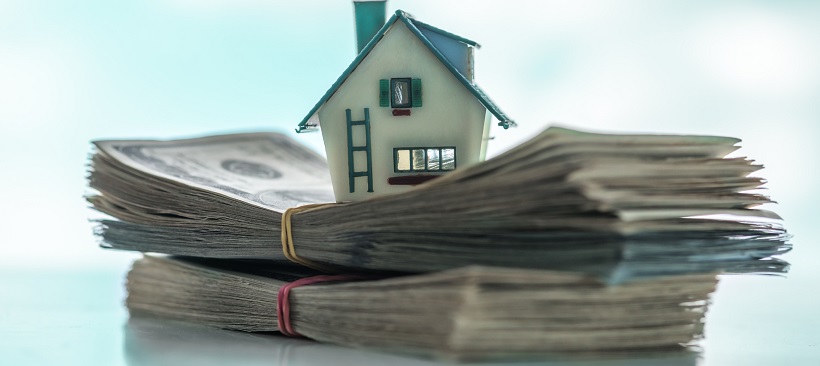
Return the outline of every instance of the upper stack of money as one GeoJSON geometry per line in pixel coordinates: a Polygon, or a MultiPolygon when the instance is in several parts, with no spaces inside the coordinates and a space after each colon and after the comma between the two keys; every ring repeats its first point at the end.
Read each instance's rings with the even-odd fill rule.
{"type": "MultiPolygon", "coordinates": [[[[786,263],[771,257],[791,249],[785,232],[774,213],[755,207],[772,201],[758,192],[765,180],[750,175],[762,167],[746,157],[726,157],[738,150],[739,139],[707,136],[593,134],[552,127],[526,143],[485,162],[457,170],[407,192],[354,203],[330,205],[294,214],[290,222],[295,252],[301,258],[341,272],[428,272],[473,265],[582,271],[605,275],[618,281],[637,277],[719,270],[734,272],[785,272],[786,263]]],[[[300,204],[334,202],[325,159],[281,134],[257,133],[168,141],[97,141],[88,179],[97,194],[88,197],[94,208],[112,217],[101,218],[98,231],[104,246],[119,249],[202,257],[283,260],[281,237],[283,211],[300,204]]]]}

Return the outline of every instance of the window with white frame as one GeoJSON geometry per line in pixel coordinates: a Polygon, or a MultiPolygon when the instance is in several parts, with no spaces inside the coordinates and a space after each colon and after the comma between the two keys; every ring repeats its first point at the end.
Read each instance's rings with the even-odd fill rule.
{"type": "Polygon", "coordinates": [[[433,172],[450,171],[456,169],[456,162],[455,147],[409,147],[405,148],[394,148],[394,172],[433,172]]]}

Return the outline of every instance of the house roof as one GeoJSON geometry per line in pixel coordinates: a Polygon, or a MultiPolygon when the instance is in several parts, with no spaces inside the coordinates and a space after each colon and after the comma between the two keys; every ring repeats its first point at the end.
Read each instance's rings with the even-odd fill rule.
{"type": "Polygon", "coordinates": [[[301,132],[315,126],[309,126],[308,123],[322,105],[326,103],[381,39],[390,27],[397,21],[401,21],[439,60],[454,76],[459,82],[477,98],[479,102],[499,120],[498,125],[506,129],[515,124],[484,92],[457,69],[450,60],[446,58],[438,48],[418,29],[423,28],[471,46],[481,47],[475,42],[416,20],[402,10],[397,10],[362,50],[353,61],[303,119],[296,128],[296,132],[301,132]]]}
{"type": "Polygon", "coordinates": [[[476,42],[449,32],[431,25],[423,22],[416,19],[412,19],[412,23],[419,27],[429,30],[447,37],[478,48],[482,47],[476,42]]]}

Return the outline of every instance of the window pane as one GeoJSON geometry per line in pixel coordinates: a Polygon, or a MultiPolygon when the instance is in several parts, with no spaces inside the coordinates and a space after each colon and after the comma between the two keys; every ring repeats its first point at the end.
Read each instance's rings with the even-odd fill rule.
{"type": "Polygon", "coordinates": [[[427,149],[427,169],[430,170],[439,170],[439,156],[440,150],[438,149],[427,149]]]}
{"type": "Polygon", "coordinates": [[[409,171],[411,166],[410,161],[410,150],[398,150],[397,153],[396,170],[401,171],[409,171]]]}
{"type": "Polygon", "coordinates": [[[445,148],[441,150],[441,170],[455,170],[455,149],[451,148],[445,148]]]}
{"type": "Polygon", "coordinates": [[[412,162],[413,170],[421,171],[425,170],[425,150],[423,149],[414,149],[413,152],[413,160],[412,162]]]}
{"type": "Polygon", "coordinates": [[[392,106],[395,108],[404,107],[408,107],[411,105],[410,94],[411,90],[410,83],[410,79],[392,79],[392,106]]]}

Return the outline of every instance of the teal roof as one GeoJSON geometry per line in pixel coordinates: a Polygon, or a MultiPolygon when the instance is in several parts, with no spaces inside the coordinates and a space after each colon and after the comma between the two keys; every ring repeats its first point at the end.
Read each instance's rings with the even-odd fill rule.
{"type": "Polygon", "coordinates": [[[461,42],[475,47],[480,48],[481,46],[476,42],[454,34],[428,24],[415,19],[411,21],[418,27],[424,28],[450,38],[461,42]]]}
{"type": "Polygon", "coordinates": [[[515,124],[478,86],[473,83],[454,66],[418,28],[421,27],[466,44],[477,47],[481,47],[475,42],[413,19],[410,15],[398,9],[362,50],[347,68],[297,126],[296,132],[301,132],[313,126],[306,125],[310,119],[324,103],[326,103],[381,39],[390,27],[397,21],[403,22],[408,28],[439,60],[455,77],[455,78],[477,98],[479,102],[499,120],[498,125],[506,129],[515,124]]]}

